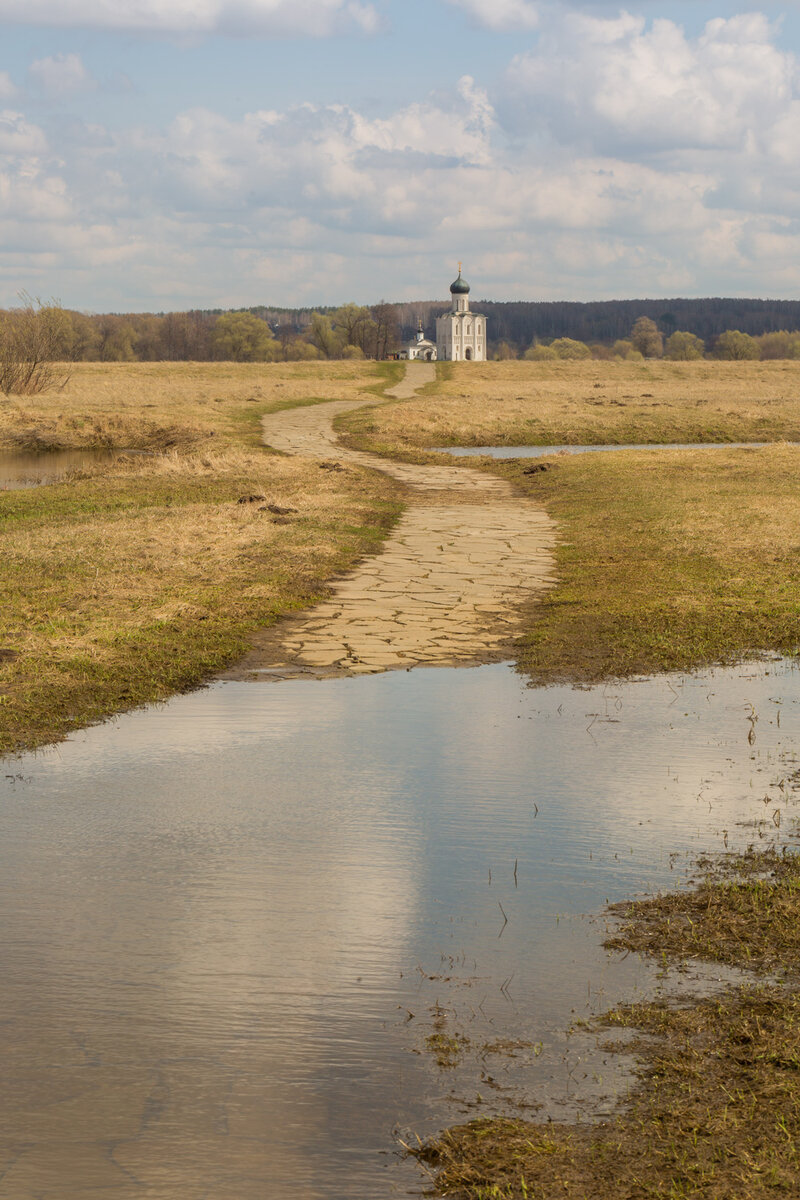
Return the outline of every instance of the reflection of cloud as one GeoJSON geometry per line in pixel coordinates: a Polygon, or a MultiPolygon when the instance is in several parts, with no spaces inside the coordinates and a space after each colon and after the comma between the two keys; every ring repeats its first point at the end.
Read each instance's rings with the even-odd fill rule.
{"type": "Polygon", "coordinates": [[[256,687],[235,684],[216,687],[75,735],[68,743],[20,764],[30,784],[0,784],[28,815],[4,844],[3,937],[35,948],[32,959],[6,965],[0,991],[4,1019],[19,1032],[29,1071],[71,1091],[58,1112],[28,1096],[25,1072],[15,1084],[13,1113],[0,1096],[0,1116],[9,1137],[25,1128],[26,1153],[10,1179],[22,1195],[29,1176],[50,1181],[59,1157],[48,1158],[50,1139],[85,1141],[94,1186],[113,1194],[121,1168],[156,1189],[186,1196],[200,1189],[255,1200],[282,1186],[314,1196],[320,1172],[328,1182],[356,1169],[366,1149],[385,1147],[397,1112],[397,1059],[388,1057],[385,1023],[396,1021],[398,973],[413,958],[411,929],[419,922],[419,863],[413,829],[395,818],[391,765],[378,774],[353,762],[347,687],[256,687]],[[41,845],[30,840],[28,821],[44,804],[56,819],[41,845]],[[11,889],[39,875],[24,903],[8,904],[11,889]],[[26,1015],[26,986],[36,989],[36,1013],[26,1015]],[[91,1155],[91,1146],[114,1140],[114,1154],[91,1155]],[[51,1046],[76,1046],[74,1062],[51,1046]],[[52,870],[40,871],[49,847],[55,856],[52,870]]]}
{"type": "Polygon", "coordinates": [[[544,1025],[563,1028],[600,985],[618,989],[638,981],[633,955],[618,972],[597,947],[602,930],[566,918],[652,885],[670,884],[669,853],[713,845],[723,824],[736,839],[735,817],[763,808],[748,784],[762,762],[772,772],[782,747],[795,749],[800,723],[796,671],[720,671],[683,683],[675,679],[588,689],[530,689],[505,666],[470,670],[420,670],[366,678],[268,685],[222,684],[77,735],[55,750],[14,761],[10,779],[0,771],[0,925],[3,953],[0,1004],[7,1027],[0,1114],[7,1137],[28,1147],[7,1177],[14,1194],[63,1186],[62,1146],[82,1141],[79,1162],[95,1189],[114,1194],[122,1167],[162,1194],[221,1193],[256,1200],[270,1179],[314,1195],[314,1171],[358,1170],[366,1147],[385,1145],[409,1076],[413,1031],[391,1030],[412,1009],[421,1028],[437,1001],[536,1038],[544,1025]],[[759,715],[756,747],[748,743],[749,714],[759,715]],[[513,1012],[499,988],[512,975],[513,1012]],[[769,720],[783,695],[782,729],[769,720]],[[699,788],[713,773],[714,783],[698,804],[699,788]]]}

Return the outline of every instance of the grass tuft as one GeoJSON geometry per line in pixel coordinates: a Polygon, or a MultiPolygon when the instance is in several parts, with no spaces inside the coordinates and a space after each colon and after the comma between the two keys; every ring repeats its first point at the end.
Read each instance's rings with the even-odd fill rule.
{"type": "Polygon", "coordinates": [[[691,957],[765,970],[779,965],[789,977],[785,985],[744,984],[726,995],[679,1004],[660,1002],[620,1006],[598,1019],[599,1027],[638,1030],[637,1040],[624,1046],[639,1056],[637,1079],[623,1111],[612,1121],[566,1125],[488,1118],[451,1128],[416,1153],[435,1173],[435,1194],[469,1200],[498,1195],[513,1200],[566,1198],[570,1200],[729,1200],[767,1200],[800,1192],[800,997],[794,984],[800,971],[800,870],[796,856],[766,851],[706,864],[706,874],[696,891],[614,907],[624,922],[609,946],[673,959],[691,957]]]}

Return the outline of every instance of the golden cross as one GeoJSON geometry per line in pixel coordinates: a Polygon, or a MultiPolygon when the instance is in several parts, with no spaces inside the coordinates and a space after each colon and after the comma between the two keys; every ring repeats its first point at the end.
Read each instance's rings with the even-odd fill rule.
{"type": "Polygon", "coordinates": [[[459,262],[458,267],[459,271],[459,275],[461,275],[462,269],[462,262],[459,262]]]}

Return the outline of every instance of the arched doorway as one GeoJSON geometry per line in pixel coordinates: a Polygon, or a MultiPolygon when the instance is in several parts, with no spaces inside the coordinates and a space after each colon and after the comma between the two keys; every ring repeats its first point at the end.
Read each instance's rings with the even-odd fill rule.
{"type": "Polygon", "coordinates": [[[472,349],[470,348],[466,348],[465,353],[465,359],[467,360],[471,360],[472,358],[472,349]]]}

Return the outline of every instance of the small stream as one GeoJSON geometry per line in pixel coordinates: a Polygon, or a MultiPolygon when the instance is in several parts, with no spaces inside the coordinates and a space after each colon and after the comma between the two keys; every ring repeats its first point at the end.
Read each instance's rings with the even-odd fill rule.
{"type": "MultiPolygon", "coordinates": [[[[439,447],[433,448],[438,452],[460,457],[486,456],[498,459],[513,458],[533,458],[561,454],[572,454],[626,450],[670,450],[757,449],[773,443],[759,442],[726,442],[722,443],[663,443],[579,445],[480,446],[474,447],[439,447]]],[[[785,443],[793,446],[798,443],[785,443]]]]}
{"type": "Polygon", "coordinates": [[[509,1111],[571,1116],[588,1097],[608,1111],[620,1070],[587,1040],[565,1035],[574,1019],[662,987],[655,967],[602,951],[605,902],[682,884],[696,854],[790,835],[800,729],[800,675],[791,663],[777,662],[586,689],[531,689],[507,664],[274,684],[221,683],[77,734],[60,747],[3,762],[0,774],[0,1014],[0,1166],[5,1194],[17,1200],[129,1200],[377,1200],[421,1191],[420,1170],[398,1154],[399,1142],[481,1113],[509,1111]],[[440,1069],[425,1042],[437,1026],[462,1039],[461,1059],[453,1070],[440,1069]],[[511,1056],[495,1049],[501,1038],[528,1042],[511,1056]]]}
{"type": "MultiPolygon", "coordinates": [[[[113,462],[124,451],[96,449],[72,449],[42,452],[0,451],[0,491],[47,485],[57,482],[72,471],[113,462]]],[[[143,453],[135,451],[125,451],[125,453],[143,453]]]]}

